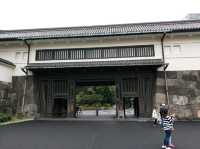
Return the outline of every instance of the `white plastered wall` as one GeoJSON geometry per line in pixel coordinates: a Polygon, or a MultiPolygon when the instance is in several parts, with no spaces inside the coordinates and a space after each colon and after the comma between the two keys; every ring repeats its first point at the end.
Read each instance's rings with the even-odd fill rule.
{"type": "Polygon", "coordinates": [[[136,59],[134,60],[141,59],[160,59],[162,58],[161,45],[160,41],[161,35],[157,35],[152,37],[152,35],[140,36],[142,35],[138,36],[128,36],[108,37],[100,37],[86,38],[78,39],[80,38],[72,39],[66,39],[52,40],[38,41],[34,41],[31,46],[30,57],[30,63],[40,63],[69,62],[89,61],[106,61],[111,60],[109,61],[116,60],[127,60],[136,59]],[[155,56],[153,57],[142,57],[124,58],[120,58],[100,59],[94,59],[74,60],[63,60],[55,61],[57,60],[45,61],[35,61],[35,54],[37,49],[53,49],[70,48],[68,49],[75,48],[86,48],[105,47],[125,46],[134,46],[136,45],[154,45],[155,51],[155,56]]]}
{"type": "MultiPolygon", "coordinates": [[[[83,38],[75,38],[51,40],[37,40],[31,41],[30,59],[30,63],[45,63],[58,62],[54,60],[52,61],[35,61],[35,55],[36,49],[48,49],[71,48],[83,48],[102,47],[123,46],[146,45],[154,45],[155,51],[155,57],[121,58],[117,60],[139,59],[162,59],[162,53],[160,39],[162,34],[159,35],[149,35],[127,36],[105,37],[83,38]]],[[[169,68],[168,66],[167,71],[172,71],[195,70],[200,70],[200,33],[184,33],[180,34],[171,34],[166,37],[164,41],[164,46],[170,46],[172,53],[167,55],[165,50],[166,63],[169,63],[169,68]],[[173,47],[179,44],[181,48],[180,53],[173,53],[173,47]]],[[[0,58],[2,58],[12,62],[16,65],[13,75],[16,76],[21,76],[25,75],[21,68],[26,66],[27,60],[27,48],[25,44],[21,41],[14,41],[10,42],[0,42],[0,58]],[[17,55],[16,54],[17,52],[22,54],[18,60],[16,59],[17,55]]],[[[84,60],[63,60],[59,62],[78,61],[98,61],[98,59],[88,59],[84,60]]],[[[115,60],[117,59],[108,59],[110,60],[115,60]]],[[[104,59],[99,59],[102,61],[104,59]]]]}
{"type": "Polygon", "coordinates": [[[27,55],[24,54],[27,53],[27,48],[22,41],[13,41],[11,42],[1,42],[0,45],[0,58],[7,60],[15,64],[16,66],[16,67],[13,71],[13,76],[23,76],[25,75],[23,71],[20,69],[25,66],[26,66],[27,62],[27,55]],[[19,53],[22,55],[17,56],[17,53],[19,53]]]}
{"type": "Polygon", "coordinates": [[[5,82],[10,82],[8,83],[12,82],[12,78],[14,71],[14,67],[8,65],[0,62],[0,81],[5,82]]]}
{"type": "Polygon", "coordinates": [[[167,37],[164,41],[165,53],[165,57],[166,63],[169,63],[169,67],[168,65],[167,71],[185,71],[196,70],[200,70],[200,34],[198,33],[192,33],[194,34],[188,33],[183,34],[185,35],[178,34],[180,35],[172,35],[174,34],[167,35],[167,37]]]}

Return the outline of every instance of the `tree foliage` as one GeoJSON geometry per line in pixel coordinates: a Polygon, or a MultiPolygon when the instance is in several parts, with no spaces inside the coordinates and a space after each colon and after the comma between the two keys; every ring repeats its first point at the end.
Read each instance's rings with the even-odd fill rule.
{"type": "Polygon", "coordinates": [[[76,100],[77,104],[86,104],[91,105],[96,104],[100,104],[102,105],[107,103],[113,105],[115,102],[115,87],[113,86],[95,86],[93,87],[82,87],[77,89],[76,100]]]}

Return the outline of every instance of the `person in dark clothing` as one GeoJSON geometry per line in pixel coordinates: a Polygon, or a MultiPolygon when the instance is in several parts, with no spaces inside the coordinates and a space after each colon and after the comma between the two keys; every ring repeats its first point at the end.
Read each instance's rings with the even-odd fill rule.
{"type": "Polygon", "coordinates": [[[75,112],[75,116],[77,119],[80,114],[81,110],[80,106],[76,106],[75,112]]]}
{"type": "Polygon", "coordinates": [[[160,107],[160,114],[161,120],[162,118],[165,114],[166,110],[168,110],[168,108],[165,104],[161,104],[160,107]]]}

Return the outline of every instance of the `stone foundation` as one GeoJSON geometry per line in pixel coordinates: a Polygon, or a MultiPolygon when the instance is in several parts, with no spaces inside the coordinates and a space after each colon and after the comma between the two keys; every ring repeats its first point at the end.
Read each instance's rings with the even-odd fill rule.
{"type": "Polygon", "coordinates": [[[0,112],[9,113],[7,114],[12,114],[16,113],[17,107],[17,103],[16,94],[13,89],[12,86],[12,84],[10,83],[0,81],[0,112]]]}
{"type": "MultiPolygon", "coordinates": [[[[169,93],[169,101],[171,112],[175,112],[178,119],[200,119],[200,71],[168,71],[167,74],[167,81],[169,93]]],[[[167,103],[166,100],[165,87],[164,72],[158,71],[157,74],[156,85],[156,89],[154,101],[154,105],[158,107],[162,103],[167,103]]]]}
{"type": "MultiPolygon", "coordinates": [[[[167,74],[167,80],[169,92],[169,97],[170,111],[175,112],[178,119],[186,119],[190,120],[195,119],[200,119],[200,71],[168,71],[167,74]]],[[[8,108],[4,105],[4,109],[11,109],[12,114],[16,112],[21,113],[22,107],[22,102],[24,90],[25,76],[21,76],[19,77],[13,77],[13,81],[12,85],[8,83],[4,83],[0,82],[0,93],[5,97],[11,101],[10,107],[8,108]]],[[[25,99],[24,112],[29,116],[33,116],[37,115],[38,108],[37,103],[36,95],[34,95],[34,78],[30,75],[27,80],[27,87],[25,99]]],[[[166,100],[165,87],[164,72],[158,71],[156,81],[156,86],[154,100],[154,106],[160,107],[158,106],[163,103],[167,103],[166,100]]]]}
{"type": "MultiPolygon", "coordinates": [[[[37,114],[37,105],[35,100],[34,99],[34,89],[33,80],[34,80],[32,76],[28,76],[27,81],[27,85],[25,97],[24,103],[24,107],[23,112],[28,116],[33,116],[37,114]]],[[[17,103],[17,113],[21,113],[22,111],[22,106],[24,91],[25,80],[25,76],[17,76],[13,77],[13,88],[16,93],[17,103]]]]}

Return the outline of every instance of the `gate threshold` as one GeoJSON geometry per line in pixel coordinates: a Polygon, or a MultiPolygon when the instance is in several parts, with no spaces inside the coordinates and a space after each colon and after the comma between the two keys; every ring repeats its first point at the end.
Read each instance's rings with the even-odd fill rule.
{"type": "Polygon", "coordinates": [[[132,122],[130,121],[137,122],[148,122],[153,120],[150,118],[120,118],[116,119],[118,118],[115,118],[111,119],[113,118],[107,119],[109,118],[105,119],[107,118],[103,119],[105,118],[39,118],[35,120],[44,121],[121,121],[130,122],[128,121],[132,122]]]}

